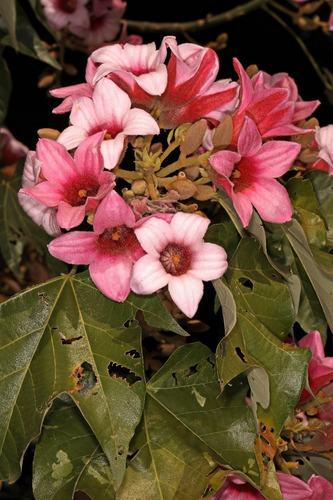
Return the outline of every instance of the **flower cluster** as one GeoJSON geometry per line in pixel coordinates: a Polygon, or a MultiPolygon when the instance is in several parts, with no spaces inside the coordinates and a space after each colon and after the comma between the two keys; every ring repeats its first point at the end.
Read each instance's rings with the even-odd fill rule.
{"type": "MultiPolygon", "coordinates": [[[[48,247],[52,255],[71,264],[88,265],[93,282],[105,295],[117,301],[124,301],[131,290],[139,294],[150,294],[167,286],[174,301],[189,318],[195,314],[203,293],[203,281],[218,279],[227,269],[227,256],[222,246],[202,241],[211,219],[197,204],[211,200],[219,201],[218,190],[224,190],[230,198],[243,226],[249,225],[254,206],[264,221],[282,223],[292,219],[292,207],[286,190],[277,178],[288,172],[301,151],[301,143],[294,138],[314,134],[316,130],[304,126],[304,122],[318,106],[318,101],[304,102],[300,97],[294,80],[284,73],[271,76],[257,69],[250,77],[236,58],[233,62],[240,81],[218,80],[219,62],[215,51],[190,43],[178,44],[174,36],[165,36],[158,50],[154,43],[139,45],[126,43],[104,46],[94,51],[87,61],[86,82],[51,91],[53,96],[63,98],[63,102],[54,109],[55,113],[69,112],[70,125],[53,140],[43,136],[27,158],[19,200],[26,212],[51,235],[56,237],[48,247]],[[92,230],[70,230],[88,222],[92,230]],[[122,187],[124,182],[131,184],[130,189],[122,187]],[[169,130],[167,137],[163,139],[164,130],[169,130]]],[[[319,129],[316,134],[320,160],[331,166],[325,131],[319,129]]],[[[82,26],[86,18],[84,1],[75,4],[82,12],[82,26]]],[[[65,22],[70,22],[70,11],[65,22]]]]}

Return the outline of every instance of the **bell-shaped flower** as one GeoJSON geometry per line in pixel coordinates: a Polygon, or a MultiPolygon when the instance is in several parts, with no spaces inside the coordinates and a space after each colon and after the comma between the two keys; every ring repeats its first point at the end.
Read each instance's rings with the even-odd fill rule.
{"type": "Polygon", "coordinates": [[[68,230],[78,225],[83,221],[86,214],[94,213],[99,203],[115,185],[115,176],[110,172],[105,172],[103,160],[100,150],[100,145],[104,133],[99,133],[85,140],[76,150],[73,158],[61,144],[49,139],[40,139],[37,144],[36,157],[41,164],[38,182],[31,187],[22,187],[19,193],[27,195],[37,202],[56,211],[56,216],[59,226],[68,230]]]}
{"type": "MultiPolygon", "coordinates": [[[[324,347],[320,333],[316,329],[303,337],[297,344],[301,347],[309,347],[313,356],[310,360],[308,368],[308,375],[309,387],[315,395],[321,388],[330,383],[333,379],[333,357],[325,357],[324,347]]],[[[300,403],[311,397],[310,393],[304,388],[300,397],[300,403]]]]}
{"type": "Polygon", "coordinates": [[[132,278],[130,284],[132,290],[138,294],[150,294],[162,288],[167,286],[172,299],[178,307],[182,311],[189,317],[194,317],[203,294],[203,280],[207,281],[220,278],[227,269],[227,256],[225,250],[218,245],[203,242],[203,238],[211,220],[195,214],[187,214],[179,211],[172,218],[170,222],[153,217],[144,222],[134,231],[141,245],[147,254],[134,264],[132,278]]]}
{"type": "Polygon", "coordinates": [[[130,291],[130,281],[133,263],[145,254],[134,232],[136,225],[134,213],[119,194],[113,189],[100,204],[96,212],[93,225],[93,231],[73,231],[54,239],[48,246],[51,255],[70,264],[77,264],[88,265],[91,278],[102,293],[115,301],[122,302],[126,299],[130,291]]]}
{"type": "Polygon", "coordinates": [[[125,138],[129,135],[136,135],[159,134],[160,130],[158,124],[148,113],[141,109],[131,109],[131,102],[127,94],[109,79],[104,78],[96,84],[91,98],[85,97],[79,97],[74,101],[70,117],[71,125],[60,134],[57,141],[68,149],[73,149],[88,137],[98,135],[103,132],[103,139],[101,145],[101,150],[104,160],[104,168],[111,169],[116,166],[122,154],[125,144],[125,138]]]}
{"type": "MultiPolygon", "coordinates": [[[[20,204],[25,211],[37,225],[42,226],[47,233],[52,236],[57,236],[62,233],[57,220],[55,209],[45,205],[36,200],[29,195],[24,193],[22,188],[18,193],[18,200],[20,204]]],[[[39,183],[43,182],[40,176],[42,162],[36,158],[36,151],[30,151],[26,158],[22,179],[22,184],[23,188],[32,188],[39,183]]]]}
{"type": "Polygon", "coordinates": [[[243,126],[240,132],[237,144],[238,151],[222,150],[210,156],[209,160],[213,168],[211,175],[214,183],[217,187],[224,188],[231,199],[243,225],[247,226],[249,224],[254,206],[263,220],[270,222],[281,223],[291,220],[292,208],[287,191],[275,178],[280,176],[287,172],[300,152],[300,145],[294,142],[269,140],[263,144],[259,130],[252,119],[245,117],[243,126]]]}
{"type": "Polygon", "coordinates": [[[316,127],[315,138],[319,151],[318,156],[318,160],[313,164],[312,168],[316,169],[325,170],[327,171],[329,176],[333,176],[333,125],[332,124],[322,127],[316,127]]]}
{"type": "Polygon", "coordinates": [[[48,23],[53,30],[59,30],[67,26],[76,26],[89,27],[89,14],[87,9],[85,6],[89,0],[62,1],[56,0],[40,0],[44,10],[44,13],[48,23]]]}
{"type": "Polygon", "coordinates": [[[7,127],[0,127],[0,167],[8,166],[15,163],[20,158],[25,158],[29,151],[28,147],[21,142],[16,139],[12,134],[7,127]]]}
{"type": "Polygon", "coordinates": [[[238,60],[234,57],[234,66],[239,76],[241,83],[240,102],[238,107],[233,115],[233,135],[231,143],[235,147],[241,129],[242,129],[244,121],[247,116],[253,119],[262,137],[264,138],[276,136],[288,136],[313,132],[313,130],[297,127],[294,123],[295,104],[290,95],[291,93],[290,88],[255,88],[252,81],[238,60]]]}

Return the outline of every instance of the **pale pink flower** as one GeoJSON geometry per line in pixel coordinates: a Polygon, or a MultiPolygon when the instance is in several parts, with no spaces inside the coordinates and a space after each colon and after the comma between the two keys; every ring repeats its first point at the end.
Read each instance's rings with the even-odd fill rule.
{"type": "Polygon", "coordinates": [[[234,66],[240,78],[241,83],[240,102],[233,116],[233,135],[231,145],[235,147],[241,129],[242,129],[244,121],[247,116],[253,119],[262,137],[265,138],[276,136],[287,136],[314,132],[312,129],[304,129],[297,127],[293,122],[294,118],[295,102],[289,98],[291,93],[289,88],[263,88],[255,89],[253,83],[238,60],[234,57],[234,66]]]}
{"type": "Polygon", "coordinates": [[[19,158],[23,158],[27,155],[29,151],[28,147],[21,142],[15,139],[14,137],[7,127],[0,127],[0,167],[7,166],[12,164],[16,162],[19,158]]]}
{"type": "Polygon", "coordinates": [[[71,26],[70,30],[78,37],[82,38],[82,42],[86,45],[94,46],[98,46],[105,42],[114,40],[119,32],[120,30],[120,22],[119,22],[125,11],[127,3],[120,0],[93,0],[90,8],[89,25],[88,27],[82,26],[71,26]]]}
{"type": "MultiPolygon", "coordinates": [[[[324,347],[320,333],[316,329],[303,337],[297,344],[301,347],[309,347],[313,356],[310,360],[308,368],[308,375],[309,385],[313,393],[316,394],[321,388],[330,383],[333,378],[333,357],[325,357],[324,347]]],[[[304,388],[301,394],[299,404],[311,397],[308,391],[304,388]]]]}
{"type": "Polygon", "coordinates": [[[43,7],[45,16],[50,26],[53,30],[59,30],[67,26],[71,27],[75,26],[78,27],[88,28],[89,24],[89,14],[87,8],[85,7],[89,0],[40,0],[43,7]]]}
{"type": "MultiPolygon", "coordinates": [[[[37,201],[29,195],[23,193],[21,189],[18,193],[18,200],[20,204],[25,211],[37,225],[42,226],[47,233],[52,236],[58,236],[61,232],[56,216],[56,210],[37,201]]],[[[41,161],[37,159],[35,151],[30,151],[26,158],[22,179],[22,184],[23,188],[32,188],[42,181],[40,174],[42,163],[41,161]]]]}
{"type": "Polygon", "coordinates": [[[41,165],[38,182],[31,187],[23,187],[19,192],[30,197],[37,202],[56,211],[56,218],[59,226],[68,230],[78,225],[83,221],[86,214],[94,213],[99,203],[115,185],[115,177],[112,173],[103,171],[104,166],[103,159],[99,149],[103,134],[99,133],[85,140],[76,150],[73,158],[61,144],[49,139],[40,139],[37,145],[37,154],[36,158],[41,165]]]}
{"type": "Polygon", "coordinates": [[[294,142],[269,140],[262,145],[262,139],[257,127],[252,119],[245,117],[243,126],[240,132],[237,144],[238,151],[223,150],[211,155],[209,160],[214,170],[211,173],[215,185],[225,189],[233,204],[244,226],[249,224],[254,206],[263,220],[270,222],[281,223],[291,220],[292,208],[287,191],[275,178],[280,176],[287,172],[300,151],[300,145],[294,142]]]}
{"type": "Polygon", "coordinates": [[[271,75],[263,71],[260,71],[252,77],[251,80],[254,92],[258,92],[263,89],[278,88],[285,88],[289,90],[289,94],[288,101],[294,103],[294,112],[291,121],[296,124],[310,116],[320,104],[320,100],[308,101],[303,101],[298,92],[298,88],[294,79],[287,74],[282,72],[271,75]]]}
{"type": "Polygon", "coordinates": [[[159,134],[160,130],[155,120],[146,112],[140,109],[131,109],[131,102],[127,94],[118,87],[115,83],[110,80],[104,78],[96,84],[91,98],[83,96],[75,99],[70,116],[71,125],[60,134],[57,141],[65,146],[69,150],[76,147],[88,137],[103,132],[104,138],[101,144],[101,150],[104,160],[104,164],[105,168],[110,169],[114,168],[117,164],[125,146],[125,138],[129,135],[159,134]]]}
{"type": "Polygon", "coordinates": [[[73,231],[54,239],[48,246],[51,255],[70,264],[89,265],[89,272],[92,280],[102,293],[115,301],[122,302],[126,299],[130,291],[129,285],[132,272],[133,263],[143,256],[144,252],[134,232],[136,225],[135,217],[131,209],[117,192],[112,190],[103,200],[97,209],[94,220],[93,231],[73,231]]]}
{"type": "Polygon", "coordinates": [[[176,305],[189,317],[193,317],[197,309],[203,294],[203,285],[202,280],[207,281],[220,278],[227,268],[227,255],[223,248],[215,244],[202,242],[210,221],[198,215],[179,212],[172,217],[170,223],[153,217],[143,222],[141,226],[134,231],[141,245],[147,254],[134,264],[133,273],[130,285],[132,290],[138,294],[150,294],[162,288],[167,286],[171,296],[176,305]]]}
{"type": "MultiPolygon", "coordinates": [[[[326,500],[333,497],[333,488],[332,484],[321,476],[312,475],[307,483],[296,477],[290,474],[285,474],[278,471],[277,475],[281,490],[283,500],[303,500],[310,498],[313,500],[326,500]]],[[[210,500],[260,500],[265,498],[258,490],[240,476],[235,473],[230,473],[227,477],[221,487],[210,500]]]]}
{"type": "Polygon", "coordinates": [[[327,126],[321,127],[316,127],[315,138],[319,150],[318,157],[318,161],[313,164],[312,168],[317,169],[316,165],[324,161],[327,167],[328,175],[333,177],[333,124],[327,126]]]}

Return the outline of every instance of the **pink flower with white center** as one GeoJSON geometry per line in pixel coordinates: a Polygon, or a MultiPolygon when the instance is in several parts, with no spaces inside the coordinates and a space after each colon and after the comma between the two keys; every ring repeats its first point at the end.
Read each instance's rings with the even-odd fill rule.
{"type": "Polygon", "coordinates": [[[134,213],[122,198],[116,191],[110,191],[99,205],[94,218],[93,231],[73,231],[56,238],[48,246],[51,255],[68,263],[75,264],[89,265],[90,277],[102,293],[115,301],[122,302],[126,299],[130,291],[130,281],[133,263],[145,254],[134,232],[136,225],[134,213]]]}
{"type": "Polygon", "coordinates": [[[237,144],[238,152],[223,150],[211,155],[209,160],[214,170],[211,173],[213,181],[217,187],[224,188],[231,199],[243,225],[247,226],[249,224],[254,206],[264,221],[282,223],[291,219],[292,213],[292,208],[287,191],[275,178],[287,172],[300,151],[300,145],[295,142],[270,140],[263,144],[259,130],[252,119],[246,117],[240,133],[237,144]]]}
{"type": "Polygon", "coordinates": [[[129,43],[105,46],[94,51],[91,55],[92,61],[99,66],[96,72],[93,82],[95,83],[103,77],[107,76],[116,82],[123,90],[127,92],[131,99],[136,104],[145,104],[148,109],[152,106],[152,96],[160,96],[164,91],[167,84],[167,69],[164,63],[167,54],[166,41],[171,37],[165,37],[162,42],[159,50],[156,50],[156,46],[154,42],[142,45],[134,45],[129,43]]]}
{"type": "Polygon", "coordinates": [[[92,46],[99,46],[104,42],[111,41],[115,39],[120,30],[120,19],[124,14],[126,7],[126,2],[122,2],[121,0],[93,0],[89,20],[89,25],[87,28],[82,26],[71,26],[69,30],[82,39],[82,41],[85,45],[92,46]]]}
{"type": "Polygon", "coordinates": [[[78,225],[83,221],[86,214],[94,213],[99,203],[115,185],[115,177],[112,173],[103,171],[104,166],[103,159],[99,149],[103,134],[99,133],[85,140],[76,150],[73,159],[62,145],[50,139],[40,139],[37,145],[37,159],[41,164],[39,182],[31,187],[23,187],[19,192],[29,196],[39,203],[45,206],[57,211],[56,216],[59,226],[68,230],[78,225]]]}
{"type": "Polygon", "coordinates": [[[296,124],[310,116],[320,104],[320,100],[310,101],[303,101],[299,95],[296,83],[287,73],[278,73],[271,75],[263,71],[260,71],[250,79],[253,87],[254,92],[258,92],[263,89],[278,88],[287,88],[290,92],[288,100],[294,103],[294,113],[291,121],[296,124]]]}
{"type": "Polygon", "coordinates": [[[118,87],[115,83],[108,79],[104,78],[96,84],[91,98],[85,97],[79,97],[74,101],[70,117],[72,125],[65,129],[59,136],[57,141],[65,146],[69,150],[76,147],[88,137],[98,135],[103,132],[104,137],[101,144],[101,150],[104,160],[104,167],[110,170],[116,166],[122,154],[125,144],[125,138],[129,135],[136,135],[159,134],[160,130],[158,125],[154,119],[146,112],[140,109],[131,109],[131,102],[127,94],[118,87]]]}
{"type": "MultiPolygon", "coordinates": [[[[290,474],[285,474],[278,471],[277,475],[282,495],[283,500],[303,500],[310,498],[313,500],[325,500],[333,497],[333,485],[321,476],[312,475],[307,483],[296,477],[290,474]]],[[[223,484],[211,500],[260,500],[265,498],[257,489],[236,473],[230,473],[226,478],[223,484]]]]}
{"type": "MultiPolygon", "coordinates": [[[[309,347],[312,353],[312,357],[310,360],[308,368],[308,375],[309,385],[313,393],[316,394],[321,388],[330,383],[333,379],[333,357],[325,357],[324,347],[320,333],[316,329],[303,337],[297,344],[301,347],[309,347]]],[[[300,397],[299,404],[311,397],[308,391],[304,388],[300,397]]]]}
{"type": "Polygon", "coordinates": [[[171,296],[176,305],[189,317],[193,317],[197,309],[203,294],[203,280],[207,281],[220,278],[227,269],[227,256],[225,250],[216,244],[206,243],[202,240],[210,222],[209,220],[198,215],[179,212],[172,217],[170,223],[153,217],[143,222],[141,226],[136,229],[135,233],[140,243],[147,254],[134,264],[132,278],[130,284],[131,289],[138,294],[151,294],[167,285],[171,296]]]}
{"type": "Polygon", "coordinates": [[[313,164],[313,168],[316,168],[316,164],[320,162],[324,161],[327,167],[329,176],[333,176],[333,125],[329,125],[324,127],[316,127],[315,138],[319,151],[318,156],[319,160],[313,164]]]}
{"type": "MultiPolygon", "coordinates": [[[[58,236],[61,232],[56,216],[56,210],[37,201],[29,195],[23,193],[21,188],[18,194],[18,200],[20,204],[25,211],[37,225],[42,226],[47,233],[52,236],[58,236]]],[[[30,151],[27,156],[22,177],[22,184],[23,188],[32,188],[42,181],[40,174],[42,163],[41,161],[37,159],[35,151],[30,151]]]]}
{"type": "Polygon", "coordinates": [[[53,30],[59,30],[67,26],[79,26],[87,28],[89,25],[89,14],[87,9],[85,6],[89,0],[40,0],[43,7],[45,16],[50,26],[53,30]]]}
{"type": "Polygon", "coordinates": [[[53,113],[58,114],[67,112],[71,111],[74,100],[79,97],[83,96],[91,98],[93,93],[94,88],[92,84],[92,80],[96,70],[96,65],[92,62],[91,58],[88,58],[87,62],[85,75],[86,83],[79,84],[60,88],[56,89],[50,90],[50,94],[55,97],[65,99],[62,103],[53,109],[53,113]]]}
{"type": "Polygon", "coordinates": [[[255,123],[262,137],[265,138],[276,136],[286,136],[298,134],[312,133],[313,129],[304,129],[297,127],[293,122],[294,118],[295,102],[289,98],[291,93],[289,88],[261,88],[257,90],[254,88],[253,83],[238,60],[234,57],[234,66],[240,78],[241,82],[240,104],[233,115],[233,135],[231,145],[235,146],[246,117],[250,117],[255,123]]]}

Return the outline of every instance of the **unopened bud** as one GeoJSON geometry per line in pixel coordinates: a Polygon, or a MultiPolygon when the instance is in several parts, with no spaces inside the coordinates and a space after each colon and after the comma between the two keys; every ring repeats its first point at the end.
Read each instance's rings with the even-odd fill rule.
{"type": "Polygon", "coordinates": [[[180,200],[184,200],[189,198],[193,196],[197,191],[197,189],[195,185],[190,181],[186,180],[177,180],[169,186],[168,185],[168,190],[172,189],[173,190],[177,191],[179,194],[179,198],[180,200]]]}
{"type": "Polygon", "coordinates": [[[131,191],[136,195],[144,195],[146,191],[147,187],[147,182],[143,179],[136,179],[138,180],[134,180],[131,186],[131,191]]]}
{"type": "Polygon", "coordinates": [[[42,128],[37,131],[38,136],[41,138],[46,138],[54,140],[58,140],[57,139],[60,134],[60,133],[58,130],[49,128],[42,128]]]}
{"type": "Polygon", "coordinates": [[[209,200],[215,197],[216,193],[212,187],[208,185],[197,185],[196,188],[197,188],[197,192],[194,196],[194,198],[200,201],[204,201],[209,200]]]}

